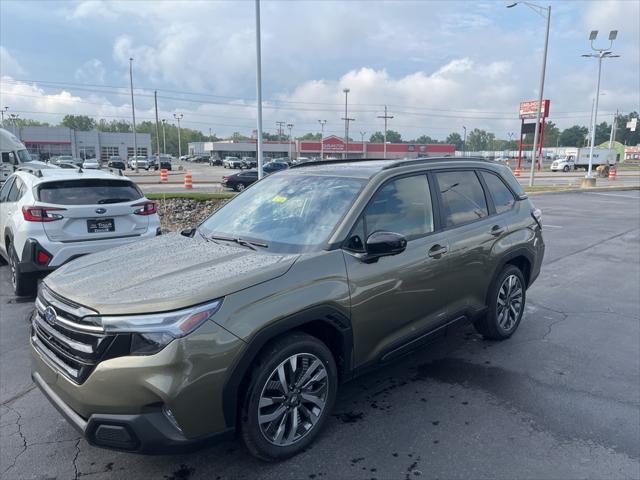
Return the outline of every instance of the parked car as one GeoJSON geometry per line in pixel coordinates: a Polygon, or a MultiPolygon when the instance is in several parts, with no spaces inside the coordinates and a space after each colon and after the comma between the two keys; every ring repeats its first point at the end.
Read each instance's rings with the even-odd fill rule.
{"type": "Polygon", "coordinates": [[[140,169],[144,169],[148,171],[150,167],[147,157],[143,156],[137,156],[133,157],[130,157],[128,161],[129,167],[132,170],[137,168],[140,169]]]}
{"type": "Polygon", "coordinates": [[[229,156],[224,158],[223,163],[223,167],[226,168],[230,168],[235,169],[242,168],[242,162],[240,158],[231,156],[229,156]]]}
{"type": "Polygon", "coordinates": [[[160,155],[160,167],[161,169],[165,169],[171,171],[172,169],[172,157],[169,155],[160,155]]]}
{"type": "Polygon", "coordinates": [[[223,164],[223,162],[219,157],[215,156],[211,156],[213,157],[209,157],[209,164],[212,166],[222,166],[223,164]]]}
{"type": "Polygon", "coordinates": [[[160,226],[155,204],[146,199],[138,187],[128,178],[97,170],[86,170],[81,173],[76,170],[57,168],[34,169],[27,166],[10,176],[0,191],[0,229],[4,234],[4,241],[0,242],[0,255],[9,262],[12,285],[16,295],[28,295],[34,291],[38,277],[49,272],[73,259],[86,254],[105,250],[112,247],[156,236],[160,226]]]}
{"type": "Polygon", "coordinates": [[[7,130],[0,128],[0,185],[13,173],[16,168],[25,165],[38,164],[44,166],[44,162],[37,162],[33,161],[31,156],[25,146],[14,134],[7,130]]]}
{"type": "Polygon", "coordinates": [[[82,165],[83,170],[84,169],[99,169],[100,167],[100,163],[99,159],[93,158],[90,159],[85,159],[82,165]]]}
{"type": "MultiPolygon", "coordinates": [[[[223,187],[232,189],[239,192],[258,180],[258,171],[254,169],[227,176],[223,176],[221,184],[222,183],[223,187]]],[[[263,172],[267,175],[290,168],[286,163],[280,162],[271,162],[263,165],[263,172]]]]}
{"type": "Polygon", "coordinates": [[[257,159],[254,157],[242,157],[241,160],[242,166],[240,167],[244,169],[257,168],[257,159]]]}
{"type": "Polygon", "coordinates": [[[485,338],[504,341],[516,332],[525,309],[526,291],[538,277],[544,253],[541,216],[508,168],[493,162],[431,158],[427,160],[395,160],[306,165],[271,175],[232,199],[196,228],[75,260],[44,279],[32,318],[31,348],[34,383],[92,445],[137,452],[171,451],[238,430],[249,451],[261,459],[280,460],[304,451],[315,440],[332,413],[339,383],[422,347],[458,322],[470,321],[485,338]],[[172,252],[158,263],[158,252],[172,252]]]}
{"type": "Polygon", "coordinates": [[[76,165],[76,163],[71,160],[59,160],[55,166],[59,168],[70,169],[76,169],[80,168],[76,165]]]}
{"type": "Polygon", "coordinates": [[[76,160],[73,156],[69,155],[62,155],[58,156],[52,157],[50,159],[50,163],[57,165],[61,162],[71,162],[77,165],[77,161],[76,160]]]}
{"type": "Polygon", "coordinates": [[[118,156],[111,156],[108,161],[107,166],[108,168],[112,168],[120,170],[125,170],[126,168],[125,162],[118,156]]]}

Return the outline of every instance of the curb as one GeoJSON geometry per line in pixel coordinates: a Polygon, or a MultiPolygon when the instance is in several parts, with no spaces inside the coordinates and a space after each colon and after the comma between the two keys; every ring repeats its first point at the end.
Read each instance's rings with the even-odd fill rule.
{"type": "Polygon", "coordinates": [[[640,186],[614,186],[612,187],[581,188],[564,189],[560,190],[547,190],[532,192],[524,192],[529,196],[533,196],[541,194],[551,194],[574,193],[579,193],[603,191],[623,191],[640,190],[640,186]]]}

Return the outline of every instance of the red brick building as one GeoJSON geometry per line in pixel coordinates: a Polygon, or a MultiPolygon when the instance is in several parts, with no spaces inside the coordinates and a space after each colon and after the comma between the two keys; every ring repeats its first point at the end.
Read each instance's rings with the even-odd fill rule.
{"type": "MultiPolygon", "coordinates": [[[[455,156],[455,144],[422,144],[400,143],[386,143],[387,158],[409,158],[429,156],[455,156]]],[[[343,158],[347,150],[347,145],[341,137],[333,136],[328,136],[323,139],[322,146],[320,141],[309,141],[303,140],[297,141],[297,155],[304,157],[319,157],[322,151],[325,158],[343,158]]],[[[350,142],[348,146],[348,158],[380,158],[384,156],[385,145],[381,143],[355,142],[350,142]]]]}

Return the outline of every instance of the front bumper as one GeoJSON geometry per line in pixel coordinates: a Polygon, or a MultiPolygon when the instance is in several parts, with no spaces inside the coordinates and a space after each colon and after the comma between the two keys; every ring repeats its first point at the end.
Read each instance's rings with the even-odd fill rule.
{"type": "Polygon", "coordinates": [[[233,434],[235,425],[226,423],[223,410],[223,392],[230,363],[244,350],[245,343],[212,322],[207,322],[190,336],[175,340],[157,354],[146,356],[129,355],[102,360],[84,381],[79,383],[66,376],[62,369],[54,363],[57,359],[40,347],[42,341],[30,340],[33,380],[48,399],[72,425],[93,445],[111,449],[140,453],[174,453],[194,449],[233,434]]]}
{"type": "Polygon", "coordinates": [[[71,425],[92,445],[116,450],[147,454],[178,453],[190,451],[233,436],[233,428],[222,431],[208,436],[195,439],[188,439],[178,430],[161,410],[129,415],[117,414],[93,414],[87,419],[82,417],[67,405],[43,379],[38,372],[32,372],[32,379],[47,398],[71,425]]]}

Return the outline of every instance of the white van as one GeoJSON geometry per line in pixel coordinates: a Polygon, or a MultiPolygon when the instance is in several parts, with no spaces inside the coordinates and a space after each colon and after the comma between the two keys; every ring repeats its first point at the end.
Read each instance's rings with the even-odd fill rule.
{"type": "Polygon", "coordinates": [[[16,168],[23,164],[38,165],[46,165],[41,162],[32,160],[32,158],[25,146],[14,134],[4,129],[0,128],[0,153],[1,157],[0,170],[0,184],[4,183],[7,177],[13,173],[16,168]]]}

